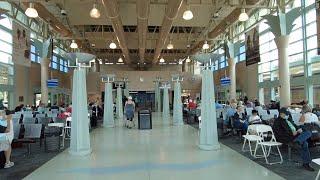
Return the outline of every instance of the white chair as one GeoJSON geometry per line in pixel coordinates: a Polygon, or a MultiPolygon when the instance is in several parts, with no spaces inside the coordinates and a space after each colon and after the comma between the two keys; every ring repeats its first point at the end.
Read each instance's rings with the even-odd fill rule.
{"type": "Polygon", "coordinates": [[[263,139],[256,133],[256,126],[258,126],[261,124],[256,124],[254,125],[249,125],[248,128],[247,132],[244,136],[243,134],[244,142],[242,147],[242,151],[245,152],[250,151],[251,156],[254,156],[254,150],[252,150],[251,143],[252,142],[259,143],[257,142],[263,139]],[[249,150],[246,150],[245,148],[248,141],[249,150]]]}
{"type": "Polygon", "coordinates": [[[272,129],[271,126],[265,125],[258,125],[260,126],[256,126],[256,131],[257,133],[262,139],[257,142],[255,149],[254,156],[257,157],[257,149],[260,144],[263,154],[264,159],[265,157],[266,163],[270,165],[279,163],[282,164],[283,160],[279,147],[280,145],[281,147],[282,143],[276,141],[276,139],[272,129]],[[276,147],[278,152],[279,158],[280,156],[280,161],[274,162],[269,162],[268,159],[272,149],[272,147],[276,147]],[[271,133],[271,138],[269,141],[265,141],[264,138],[267,137],[268,133],[271,133]],[[267,149],[268,147],[268,151],[267,149]]]}
{"type": "MultiPolygon", "coordinates": [[[[320,158],[316,158],[318,159],[314,159],[311,161],[318,165],[320,165],[320,158]]],[[[318,180],[320,176],[320,168],[315,179],[316,180],[318,180]]]]}
{"type": "Polygon", "coordinates": [[[46,115],[44,114],[36,114],[36,118],[45,118],[46,115]]]}
{"type": "Polygon", "coordinates": [[[49,123],[48,126],[53,126],[57,127],[62,128],[62,134],[60,135],[62,138],[61,150],[63,148],[64,148],[65,135],[65,131],[64,130],[65,124],[63,123],[49,123]]]}
{"type": "Polygon", "coordinates": [[[65,139],[70,139],[71,137],[71,128],[72,118],[70,117],[69,116],[66,120],[65,126],[64,129],[65,133],[64,131],[65,137],[65,139]],[[69,138],[66,138],[67,137],[69,138]]]}
{"type": "Polygon", "coordinates": [[[269,109],[270,114],[272,117],[272,118],[280,116],[279,115],[279,111],[275,109],[271,109],[270,111],[269,109]]]}
{"type": "Polygon", "coordinates": [[[294,112],[296,113],[291,113],[292,118],[293,122],[297,125],[300,125],[299,121],[302,115],[300,113],[294,112]]]}
{"type": "Polygon", "coordinates": [[[247,106],[246,110],[247,116],[251,116],[252,114],[252,112],[253,108],[248,108],[247,106]]]}

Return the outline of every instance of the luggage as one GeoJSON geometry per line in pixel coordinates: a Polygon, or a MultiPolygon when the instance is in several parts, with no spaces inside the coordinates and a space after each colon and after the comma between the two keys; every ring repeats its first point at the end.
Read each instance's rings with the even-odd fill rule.
{"type": "Polygon", "coordinates": [[[0,169],[3,169],[5,165],[6,160],[5,159],[4,151],[1,151],[0,154],[0,169]]]}
{"type": "Polygon", "coordinates": [[[46,152],[53,151],[58,151],[60,148],[61,142],[60,137],[61,131],[60,127],[56,127],[53,126],[49,127],[45,127],[44,133],[45,141],[45,150],[46,152]]]}

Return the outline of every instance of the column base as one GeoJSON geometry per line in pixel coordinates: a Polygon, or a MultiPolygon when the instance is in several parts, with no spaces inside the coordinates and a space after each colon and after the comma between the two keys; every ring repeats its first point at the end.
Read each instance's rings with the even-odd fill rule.
{"type": "Polygon", "coordinates": [[[200,144],[199,147],[201,150],[209,151],[218,150],[220,149],[220,144],[219,143],[215,145],[200,144]]]}
{"type": "Polygon", "coordinates": [[[108,125],[103,125],[103,127],[112,128],[116,127],[114,126],[116,125],[110,125],[106,124],[108,125]]]}
{"type": "Polygon", "coordinates": [[[178,122],[180,123],[173,123],[174,126],[181,126],[185,124],[182,122],[178,122]]]}
{"type": "Polygon", "coordinates": [[[91,154],[92,150],[91,148],[87,149],[83,149],[78,151],[74,151],[70,149],[69,152],[69,154],[76,156],[85,156],[91,154]]]}

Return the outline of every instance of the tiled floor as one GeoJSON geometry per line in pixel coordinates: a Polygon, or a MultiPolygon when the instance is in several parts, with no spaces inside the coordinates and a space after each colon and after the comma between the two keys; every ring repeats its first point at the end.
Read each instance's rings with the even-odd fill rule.
{"type": "Polygon", "coordinates": [[[24,179],[40,180],[47,179],[85,179],[132,180],[136,179],[141,180],[175,180],[202,179],[247,180],[266,179],[271,180],[282,179],[281,177],[237,153],[226,146],[221,145],[221,150],[217,151],[202,151],[197,148],[198,134],[197,130],[187,125],[179,127],[162,125],[161,118],[158,114],[154,114],[153,121],[153,130],[147,130],[127,129],[119,125],[115,128],[101,128],[97,129],[91,133],[91,141],[93,152],[90,156],[82,157],[70,156],[67,149],[28,176],[24,179]]]}

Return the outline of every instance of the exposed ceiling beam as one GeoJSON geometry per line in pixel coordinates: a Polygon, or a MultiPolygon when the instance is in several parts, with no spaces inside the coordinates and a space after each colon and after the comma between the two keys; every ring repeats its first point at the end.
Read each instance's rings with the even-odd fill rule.
{"type": "Polygon", "coordinates": [[[116,34],[118,43],[123,53],[124,58],[126,62],[126,63],[130,63],[130,59],[129,52],[127,46],[126,39],[124,35],[124,32],[122,22],[120,17],[119,12],[118,4],[116,0],[102,0],[102,3],[106,13],[108,17],[111,21],[112,22],[112,26],[116,34]]]}
{"type": "Polygon", "coordinates": [[[155,63],[157,62],[160,55],[162,49],[166,41],[166,39],[171,29],[173,22],[177,15],[180,9],[183,2],[183,0],[169,0],[168,3],[165,14],[162,24],[161,29],[157,43],[155,52],[154,57],[152,62],[155,63]]]}
{"type": "Polygon", "coordinates": [[[143,63],[145,59],[144,54],[145,56],[145,52],[146,42],[148,30],[147,31],[148,25],[148,20],[150,8],[150,0],[137,0],[137,5],[136,3],[137,9],[137,19],[139,44],[139,51],[140,63],[143,63]]]}

